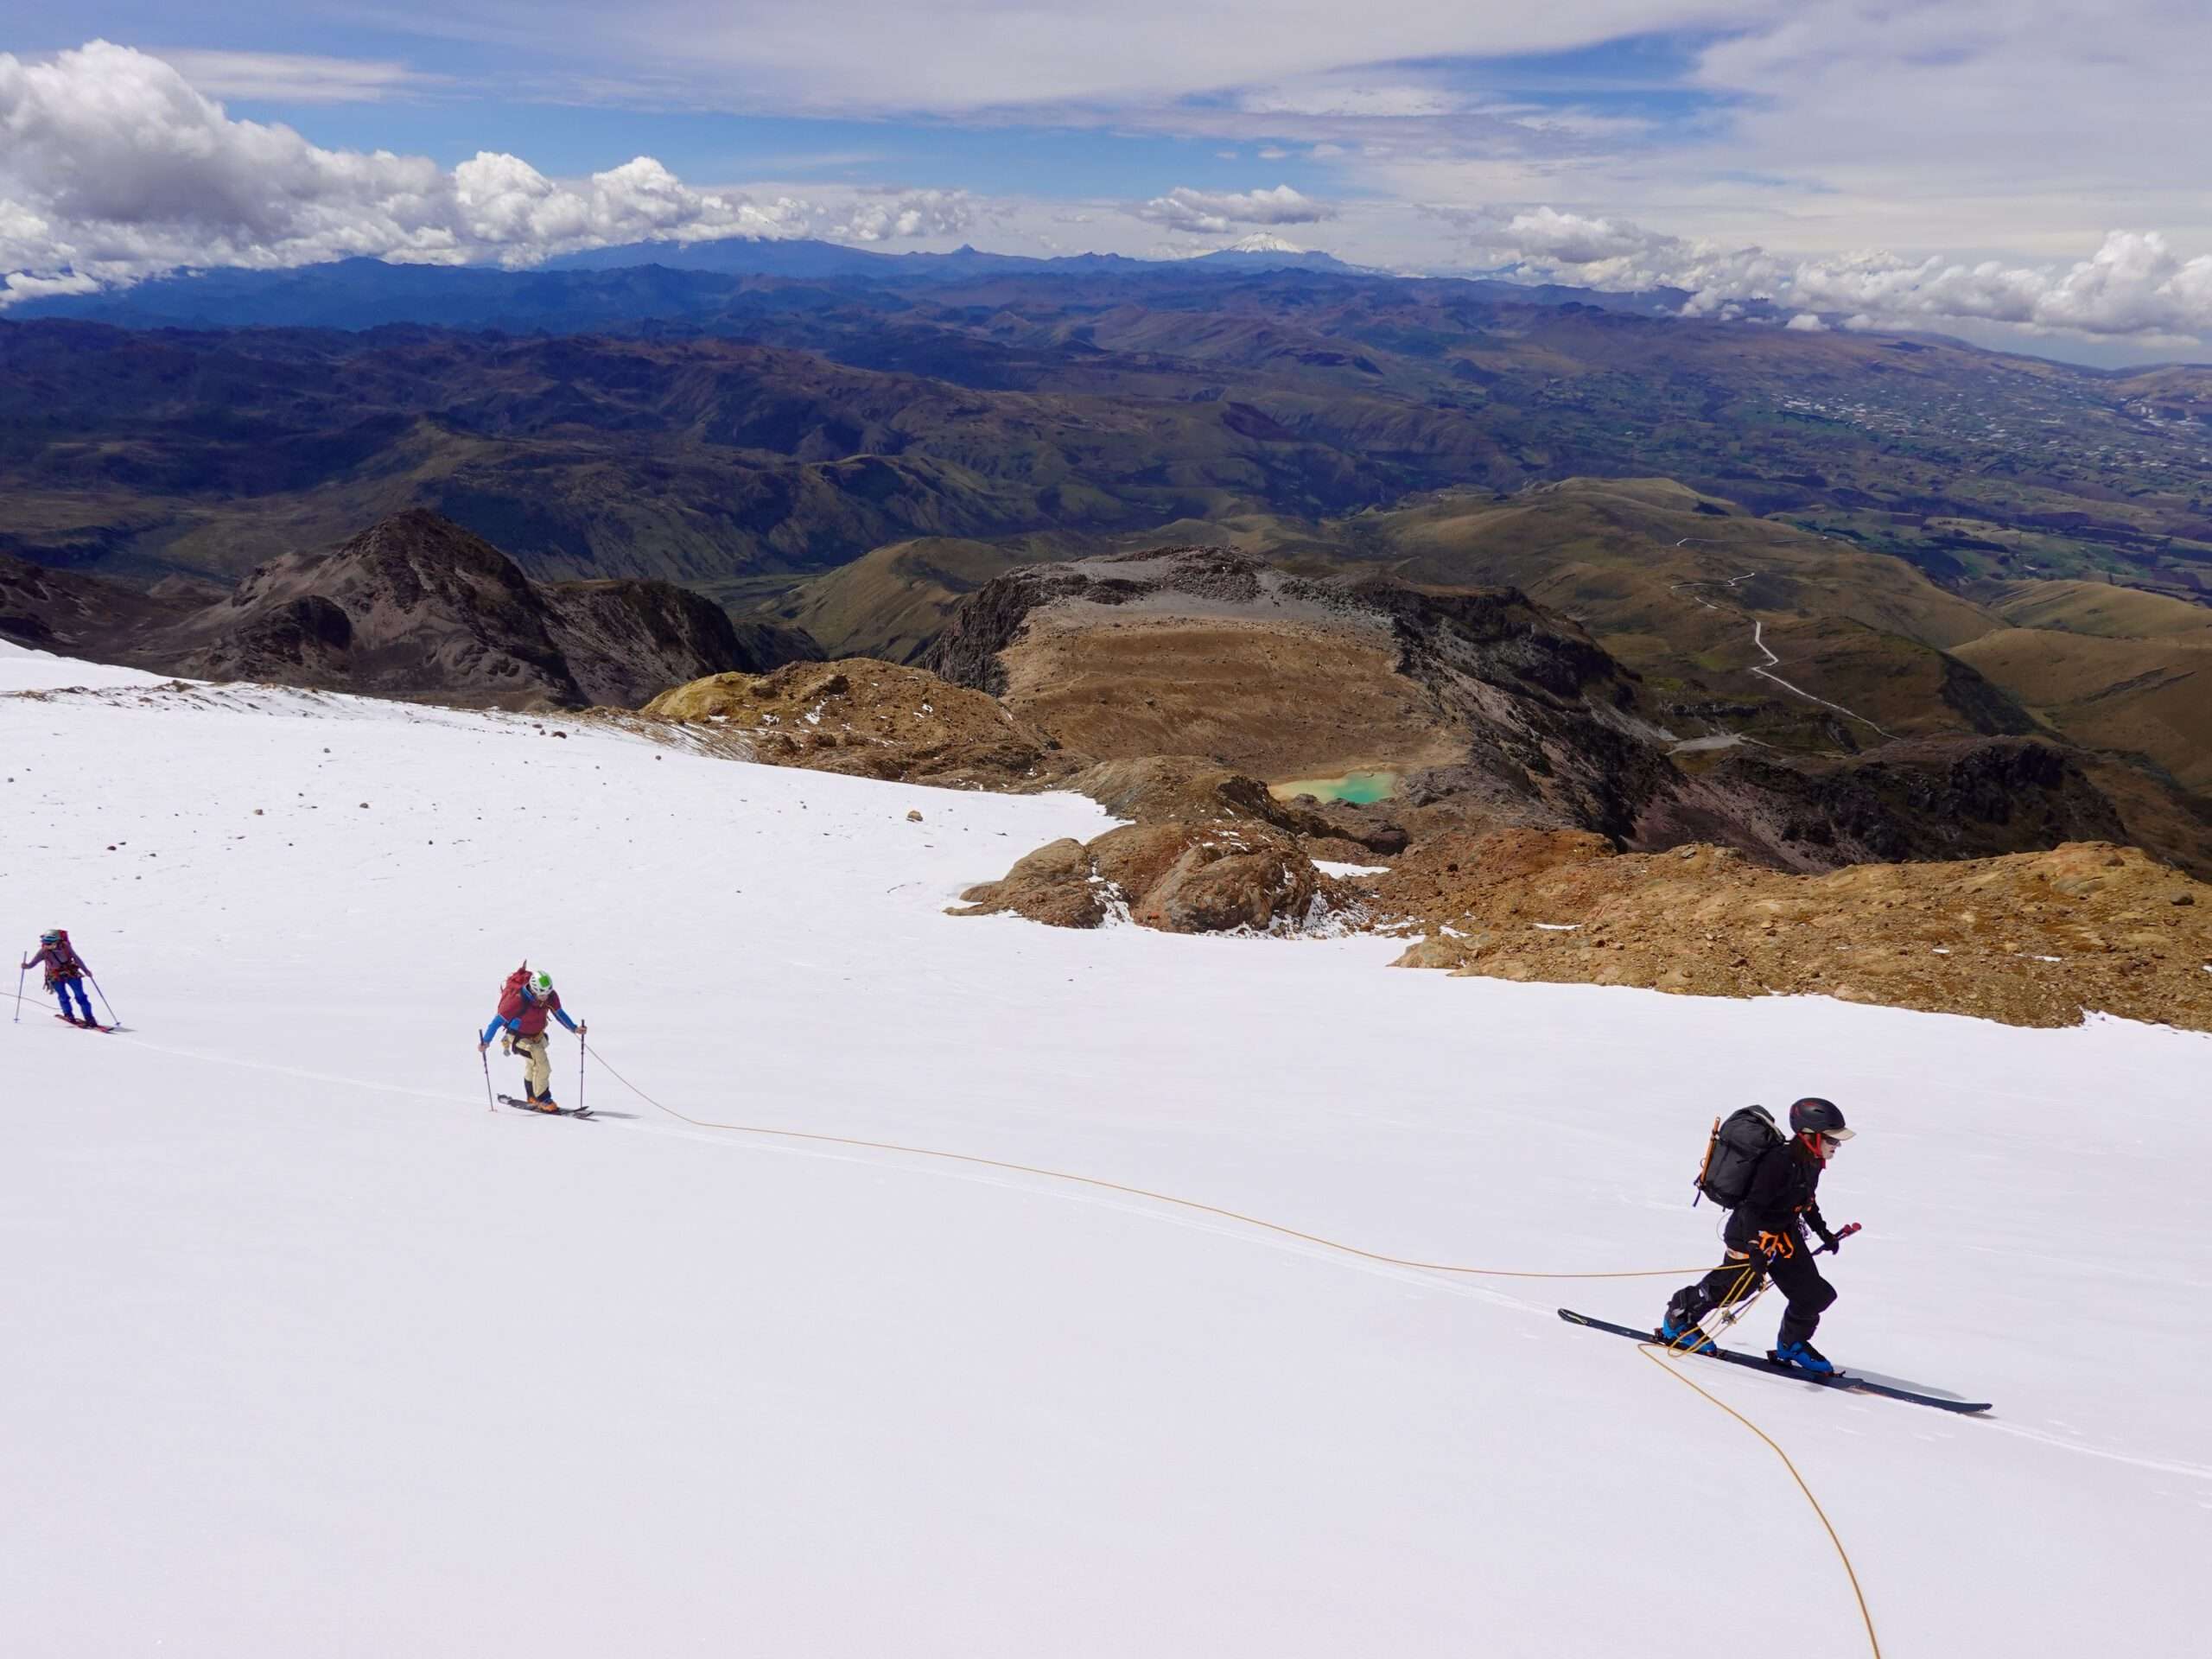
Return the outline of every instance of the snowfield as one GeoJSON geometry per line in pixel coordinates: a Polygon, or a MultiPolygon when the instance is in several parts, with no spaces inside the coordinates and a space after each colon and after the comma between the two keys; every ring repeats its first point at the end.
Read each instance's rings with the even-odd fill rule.
{"type": "MultiPolygon", "coordinates": [[[[10,652],[5,682],[109,688],[0,702],[0,925],[27,955],[42,926],[67,925],[130,1029],[107,1037],[59,1025],[34,977],[1,1045],[0,1627],[8,1652],[42,1656],[1075,1656],[1862,1655],[1871,1650],[1842,1560],[1774,1451],[1630,1343],[1562,1325],[1557,1306],[1644,1324],[1681,1279],[1479,1279],[1398,1268],[1133,1194],[905,1154],[690,1126],[593,1070],[594,1122],[488,1112],[474,1046],[503,975],[527,954],[630,1081],[689,1116],[957,1151],[1170,1192],[1401,1257],[1552,1273],[1693,1268],[1716,1260],[1715,1212],[1685,1202],[1707,1124],[1739,1103],[1829,1094],[1859,1128],[1825,1183],[1829,1219],[1866,1224],[1829,1270],[1842,1293],[1818,1340],[1843,1365],[1997,1405],[1977,1421],[1686,1360],[1676,1364],[1787,1451],[1847,1548],[1886,1656],[2202,1653],[2201,1573],[2212,1542],[2212,1235],[2202,1224],[2212,1041],[2105,1020],[2056,1033],[1808,1000],[1722,1001],[1386,970],[1400,942],[1198,939],[944,917],[944,906],[1042,842],[1107,827],[1088,800],[955,794],[682,755],[602,728],[238,688],[166,690],[10,652]]],[[[578,1046],[559,1034],[556,1086],[574,1103],[578,1046]]],[[[1770,1294],[1737,1337],[1765,1346],[1780,1309],[1770,1294]]]]}

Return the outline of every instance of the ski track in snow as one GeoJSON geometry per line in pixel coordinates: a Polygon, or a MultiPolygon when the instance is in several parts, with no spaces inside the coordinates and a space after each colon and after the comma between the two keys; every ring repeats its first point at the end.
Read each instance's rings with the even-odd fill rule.
{"type": "MultiPolygon", "coordinates": [[[[1547,1319],[1557,1318],[1548,1300],[1533,1301],[1445,1273],[1376,1262],[1318,1243],[1287,1238],[1224,1219],[1206,1217],[1146,1200],[1071,1187],[1046,1177],[924,1161],[894,1150],[842,1147],[775,1140],[775,1126],[719,1129],[687,1125],[673,1118],[658,1124],[598,1119],[620,1131],[689,1141],[753,1153],[895,1170],[904,1174],[1039,1194],[1048,1198],[1109,1210],[1393,1281],[1435,1288],[1547,1319]]],[[[418,1090],[153,1045],[123,1034],[118,1039],[170,1057],[278,1074],[339,1086],[376,1090],[454,1107],[474,1105],[467,1097],[448,1092],[418,1090]]],[[[2212,1466],[2155,1459],[2084,1443],[1990,1416],[1979,1420],[1987,1427],[2061,1450],[2212,1482],[2212,1466]]]]}
{"type": "MultiPolygon", "coordinates": [[[[1142,1198],[1007,1171],[655,1120],[558,1125],[485,1109],[474,1045],[500,974],[529,950],[627,1076],[686,1114],[1051,1166],[1217,1205],[1389,1254],[1512,1268],[1624,1269],[1713,1260],[1713,1217],[1681,1202],[1707,1123],[1733,1103],[1832,1093],[1861,1127],[1822,1193],[1829,1217],[1868,1226],[1827,1271],[1843,1293],[1820,1338],[1837,1359],[1998,1403],[1978,1422],[1713,1368],[1695,1378],[1787,1446],[1848,1544],[1887,1652],[2190,1650],[2212,1452],[2198,1398],[2212,1347],[2185,1287],[2212,1281],[2192,1173],[2208,1153],[2205,1039],[2101,1020],[2056,1033],[1802,999],[1720,1001],[1386,971],[1393,941],[1188,939],[943,917],[942,906],[1041,842],[1108,823],[1089,801],[917,790],[665,751],[604,724],[404,708],[302,692],[123,683],[0,702],[0,918],[71,928],[131,1031],[66,1033],[35,995],[1,1043],[0,1322],[21,1335],[0,1382],[0,1478],[38,1498],[0,1519],[0,1603],[18,1650],[44,1654],[709,1653],[1426,1655],[1709,1651],[1710,1629],[1650,1624],[1747,1528],[1774,1546],[1732,1594],[1733,1618],[1814,1656],[1866,1651],[1847,1587],[1802,1497],[1739,1426],[1552,1315],[1560,1302],[1634,1325],[1654,1317],[1671,1280],[1486,1283],[1393,1266],[1142,1198]]],[[[0,686],[94,675],[0,652],[0,686]]],[[[1738,1333],[1763,1344],[1778,1310],[1770,1294],[1738,1333]]],[[[576,1049],[561,1037],[555,1088],[573,1089],[576,1049]]]]}

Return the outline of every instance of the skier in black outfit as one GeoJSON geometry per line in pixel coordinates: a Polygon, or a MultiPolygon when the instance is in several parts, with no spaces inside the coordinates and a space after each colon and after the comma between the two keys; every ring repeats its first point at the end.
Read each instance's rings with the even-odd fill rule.
{"type": "Polygon", "coordinates": [[[1771,1357],[1820,1373],[1832,1372],[1834,1368],[1808,1341],[1837,1294],[1816,1268],[1803,1230],[1808,1224],[1829,1252],[1837,1249],[1840,1239],[1825,1223],[1815,1196],[1822,1171],[1842,1141],[1853,1136],[1839,1108],[1827,1100],[1810,1096],[1796,1102],[1789,1112],[1792,1136],[1761,1155],[1743,1201],[1732,1211],[1723,1231],[1728,1262],[1672,1297],[1658,1335],[1668,1343],[1710,1351],[1713,1345],[1696,1327],[1713,1309],[1735,1304],[1757,1293],[1770,1276],[1789,1300],[1771,1357]]]}

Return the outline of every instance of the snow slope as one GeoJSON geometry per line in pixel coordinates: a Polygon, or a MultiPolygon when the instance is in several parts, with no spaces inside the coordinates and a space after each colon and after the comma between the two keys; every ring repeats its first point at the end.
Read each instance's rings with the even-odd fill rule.
{"type": "MultiPolygon", "coordinates": [[[[9,1651],[45,1656],[844,1655],[1710,1655],[1719,1640],[1807,1659],[1870,1651],[1842,1564],[1775,1453],[1628,1343],[1561,1325],[1555,1306],[1649,1320],[1676,1280],[1469,1280],[1392,1267],[1135,1196],[906,1154],[689,1127],[594,1072],[588,1099],[632,1116],[581,1122],[487,1112],[474,1045],[500,976],[527,951],[630,1080],[690,1116],[957,1150],[1167,1191],[1397,1255],[1549,1271],[1687,1268],[1712,1259],[1713,1213],[1682,1201],[1713,1114],[1818,1090],[1861,1127],[1827,1181],[1831,1220],[1859,1219],[1821,1344],[1867,1370],[1999,1402],[1980,1421],[1684,1363],[1789,1452],[1848,1548],[1886,1655],[2202,1652],[2196,1584],[2212,1535],[2205,1039],[2106,1021],[2054,1033],[1812,1001],[1719,1001],[1385,971],[1392,943],[1230,941],[944,918],[943,905],[1044,840],[1103,827],[1089,801],[950,794],[675,754],[604,729],[276,691],[120,690],[0,702],[0,924],[27,947],[41,925],[67,925],[131,1029],[105,1038],[60,1026],[33,992],[0,1042],[0,1623],[9,1651]]],[[[562,1036],[556,1078],[573,1097],[577,1046],[562,1036]]]]}
{"type": "Polygon", "coordinates": [[[0,694],[67,687],[98,688],[152,686],[168,683],[162,677],[137,670],[67,658],[0,639],[0,694]]]}

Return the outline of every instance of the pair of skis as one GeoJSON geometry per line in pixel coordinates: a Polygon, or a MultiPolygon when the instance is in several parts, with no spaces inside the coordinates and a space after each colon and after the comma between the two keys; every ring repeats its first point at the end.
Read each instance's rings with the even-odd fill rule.
{"type": "Polygon", "coordinates": [[[586,1119],[593,1117],[594,1114],[590,1107],[565,1108],[557,1106],[550,1110],[525,1099],[501,1094],[497,1096],[500,1103],[513,1109],[541,1116],[558,1116],[586,1119]]]}
{"type": "Polygon", "coordinates": [[[56,1013],[51,1016],[61,1022],[79,1029],[87,1029],[111,1033],[124,1029],[118,1024],[102,1025],[96,1021],[87,1022],[68,1018],[56,1013]]]}
{"type": "MultiPolygon", "coordinates": [[[[1708,1351],[1683,1347],[1677,1351],[1824,1387],[1871,1395],[1962,1414],[1974,1414],[1992,1409],[1990,1402],[1973,1402],[1937,1396],[1877,1382],[1847,1372],[1815,1373],[1789,1363],[1725,1349],[1708,1351]]],[[[1672,1346],[1651,1331],[1641,1331],[1561,1308],[1558,1315],[1566,1322],[1666,1348],[1672,1346]]]]}

